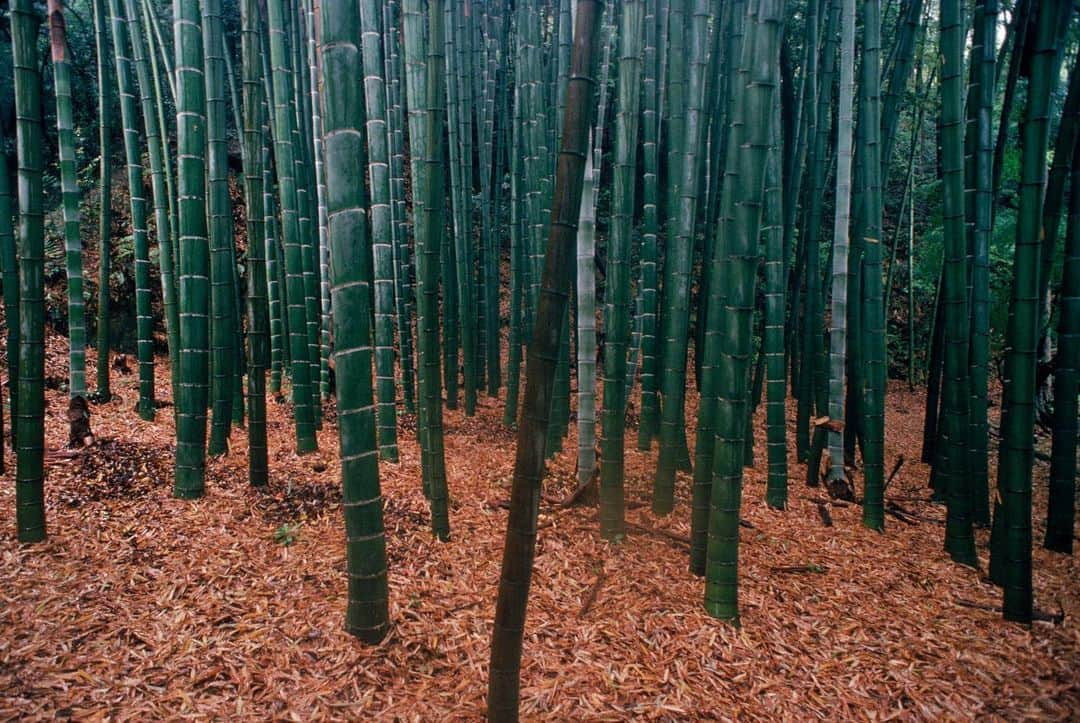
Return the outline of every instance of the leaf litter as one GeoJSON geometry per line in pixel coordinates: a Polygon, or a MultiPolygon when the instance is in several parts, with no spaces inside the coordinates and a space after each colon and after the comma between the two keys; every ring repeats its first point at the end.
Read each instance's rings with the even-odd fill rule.
{"type": "MultiPolygon", "coordinates": [[[[474,720],[483,717],[488,655],[513,462],[513,435],[501,424],[502,401],[481,397],[474,419],[446,410],[446,457],[451,496],[451,542],[434,541],[422,488],[415,423],[399,429],[400,463],[382,465],[392,628],[380,646],[366,647],[344,632],[345,568],[336,432],[329,422],[320,434],[320,453],[297,458],[286,404],[268,404],[272,484],[263,492],[247,485],[245,430],[233,431],[230,455],[208,460],[206,498],[187,502],[171,498],[174,424],[167,406],[149,423],[134,413],[138,379],[117,375],[115,400],[91,406],[97,446],[62,454],[67,437],[64,391],[48,390],[46,492],[49,538],[39,545],[20,546],[15,538],[13,484],[0,488],[0,718],[149,720],[162,718],[474,720]],[[275,543],[275,529],[296,529],[290,545],[275,543]]],[[[789,459],[790,508],[780,513],[764,506],[763,407],[756,421],[758,467],[746,469],[740,555],[740,629],[711,619],[702,611],[702,582],[687,571],[690,477],[679,473],[675,513],[659,519],[648,510],[655,457],[627,444],[627,537],[615,546],[600,539],[594,507],[558,505],[575,487],[576,438],[572,429],[545,485],[524,648],[521,700],[523,718],[540,720],[835,719],[1071,719],[1080,709],[1080,566],[1076,558],[1047,553],[1040,545],[1046,500],[1046,464],[1035,466],[1035,605],[1065,619],[1024,628],[1000,620],[1000,593],[977,571],[953,565],[942,550],[942,509],[926,502],[928,467],[920,463],[922,398],[896,383],[889,389],[886,462],[907,458],[888,493],[917,517],[906,523],[889,516],[884,534],[863,529],[859,505],[829,505],[834,527],[823,527],[818,511],[824,491],[804,487],[804,467],[789,459]]],[[[63,378],[67,362],[64,339],[49,338],[48,372],[63,378]]],[[[157,358],[157,394],[168,398],[167,359],[157,358]]],[[[986,570],[988,531],[978,530],[980,565],[986,570]]],[[[686,419],[696,418],[692,387],[686,419]]]]}

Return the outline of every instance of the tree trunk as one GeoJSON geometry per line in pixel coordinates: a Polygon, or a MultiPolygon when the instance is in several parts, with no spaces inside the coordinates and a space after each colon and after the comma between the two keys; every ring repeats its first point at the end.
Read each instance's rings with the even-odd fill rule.
{"type": "Polygon", "coordinates": [[[582,190],[584,164],[596,81],[592,76],[596,46],[596,31],[600,18],[600,3],[593,0],[578,0],[575,37],[561,147],[556,170],[549,239],[533,334],[528,356],[524,405],[517,437],[516,456],[509,517],[492,641],[487,716],[492,721],[518,720],[521,651],[529,586],[535,549],[536,525],[544,463],[545,442],[562,322],[566,315],[575,230],[582,190]]]}

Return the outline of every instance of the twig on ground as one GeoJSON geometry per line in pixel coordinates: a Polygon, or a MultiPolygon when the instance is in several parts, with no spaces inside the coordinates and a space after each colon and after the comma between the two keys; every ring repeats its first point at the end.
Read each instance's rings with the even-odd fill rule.
{"type": "Polygon", "coordinates": [[[662,537],[675,542],[689,546],[692,543],[689,537],[661,529],[629,521],[626,521],[626,526],[644,533],[662,537]]]}
{"type": "Polygon", "coordinates": [[[577,615],[579,619],[584,617],[589,611],[597,599],[599,591],[606,577],[606,572],[602,563],[598,567],[596,579],[590,588],[577,615]]]}
{"type": "Polygon", "coordinates": [[[898,473],[905,461],[904,455],[900,454],[897,459],[892,470],[889,475],[883,487],[883,495],[898,473]]]}
{"type": "MultiPolygon", "coordinates": [[[[1057,613],[1050,613],[1041,610],[1035,609],[1032,614],[1032,619],[1036,621],[1045,622],[1049,622],[1055,625],[1059,625],[1065,620],[1065,614],[1063,608],[1057,613]]],[[[969,608],[983,610],[996,613],[1001,613],[1003,609],[999,606],[991,605],[955,597],[954,602],[958,605],[969,608]]]]}
{"type": "Polygon", "coordinates": [[[828,505],[817,503],[817,509],[823,523],[827,527],[833,527],[833,520],[828,505]]]}
{"type": "Polygon", "coordinates": [[[776,573],[795,574],[823,574],[827,572],[827,567],[814,564],[806,564],[804,565],[782,566],[774,566],[770,568],[772,572],[776,573]]]}

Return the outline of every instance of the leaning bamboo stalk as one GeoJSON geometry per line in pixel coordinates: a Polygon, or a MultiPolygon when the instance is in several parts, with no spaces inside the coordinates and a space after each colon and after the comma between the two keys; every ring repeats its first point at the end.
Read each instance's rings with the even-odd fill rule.
{"type": "Polygon", "coordinates": [[[576,222],[579,211],[595,80],[592,73],[600,8],[596,0],[578,0],[574,48],[552,207],[549,241],[527,365],[524,405],[518,429],[515,469],[492,642],[487,705],[489,721],[515,721],[518,717],[521,655],[529,588],[534,558],[540,482],[543,475],[548,418],[562,326],[568,301],[576,222]]]}

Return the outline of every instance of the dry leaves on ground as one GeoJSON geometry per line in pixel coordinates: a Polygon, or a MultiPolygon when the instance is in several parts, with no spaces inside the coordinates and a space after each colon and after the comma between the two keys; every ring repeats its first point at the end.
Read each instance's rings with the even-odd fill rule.
{"type": "MultiPolygon", "coordinates": [[[[65,453],[64,394],[48,391],[48,541],[28,547],[15,542],[13,484],[0,489],[0,718],[158,719],[184,717],[446,720],[483,716],[488,653],[513,457],[513,437],[501,426],[502,402],[482,397],[475,419],[448,411],[446,450],[452,501],[452,541],[442,544],[430,536],[414,425],[402,424],[400,463],[381,465],[390,569],[392,630],[381,646],[365,648],[342,630],[345,595],[344,553],[335,429],[322,430],[318,455],[295,457],[286,405],[269,404],[272,486],[261,492],[246,485],[245,432],[234,432],[231,455],[210,461],[206,498],[188,502],[171,498],[174,425],[168,407],[152,423],[139,420],[133,409],[138,389],[134,377],[116,377],[117,398],[92,408],[99,444],[85,452],[65,453]],[[284,547],[274,537],[284,524],[293,543],[284,547]]],[[[905,522],[890,516],[883,535],[862,528],[858,505],[832,506],[833,528],[823,527],[816,500],[825,494],[802,485],[803,467],[791,459],[791,508],[779,513],[764,506],[763,424],[757,423],[759,467],[746,470],[741,554],[741,629],[710,619],[701,608],[702,582],[687,572],[689,477],[680,474],[675,513],[660,520],[647,511],[655,456],[627,449],[629,538],[614,547],[599,539],[595,509],[544,503],[523,660],[522,710],[526,718],[555,720],[849,718],[1071,718],[1080,710],[1080,567],[1075,559],[1046,553],[1038,545],[1045,506],[1045,468],[1036,470],[1036,605],[1065,615],[1064,624],[1009,625],[987,608],[999,604],[999,593],[975,571],[953,565],[942,551],[942,509],[925,503],[927,468],[919,463],[922,399],[896,384],[889,393],[887,465],[902,453],[907,461],[889,490],[911,514],[905,522]]],[[[573,487],[574,431],[552,466],[547,499],[560,500],[573,487]]],[[[49,373],[64,377],[62,339],[49,346],[49,373]]],[[[168,396],[165,362],[159,358],[158,395],[168,396]]],[[[984,570],[987,532],[978,532],[984,570]]]]}

